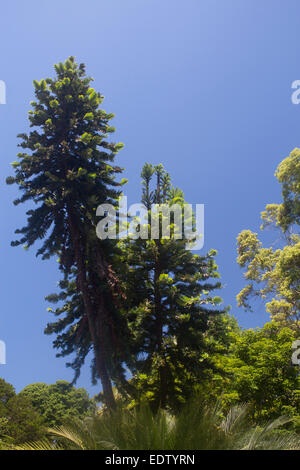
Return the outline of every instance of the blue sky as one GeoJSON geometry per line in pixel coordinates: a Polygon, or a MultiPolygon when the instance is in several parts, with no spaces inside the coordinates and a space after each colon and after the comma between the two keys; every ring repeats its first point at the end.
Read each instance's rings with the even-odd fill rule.
{"type": "MultiPolygon", "coordinates": [[[[53,76],[53,64],[74,54],[78,62],[86,62],[88,73],[95,78],[94,87],[105,96],[103,107],[106,111],[115,113],[116,140],[124,142],[126,146],[119,155],[119,164],[125,167],[124,177],[130,179],[125,192],[131,202],[138,202],[140,194],[140,171],[144,162],[162,163],[171,174],[174,184],[182,188],[189,203],[205,203],[205,250],[216,248],[219,254],[217,260],[224,285],[222,296],[243,327],[261,326],[268,319],[261,302],[254,313],[246,313],[236,307],[235,296],[243,285],[242,274],[236,263],[236,236],[243,229],[259,230],[259,216],[267,202],[280,202],[280,188],[273,175],[278,163],[300,144],[300,107],[291,103],[291,83],[300,77],[299,33],[300,3],[296,0],[185,0],[109,0],[69,0],[45,2],[16,0],[1,4],[0,55],[0,79],[7,83],[7,105],[0,105],[0,126],[1,216],[0,249],[2,264],[0,275],[1,294],[0,337],[7,344],[7,365],[0,365],[0,375],[20,389],[32,382],[53,382],[59,379],[71,380],[72,372],[64,367],[64,360],[56,359],[51,338],[42,334],[46,323],[51,319],[44,296],[54,291],[59,277],[56,263],[38,260],[33,252],[9,247],[15,228],[22,226],[25,219],[25,207],[11,205],[18,189],[5,185],[5,177],[12,173],[10,165],[18,152],[16,134],[28,130],[27,113],[33,94],[32,80],[53,76]]],[[[88,365],[77,384],[96,394],[97,389],[91,386],[88,365]]]]}

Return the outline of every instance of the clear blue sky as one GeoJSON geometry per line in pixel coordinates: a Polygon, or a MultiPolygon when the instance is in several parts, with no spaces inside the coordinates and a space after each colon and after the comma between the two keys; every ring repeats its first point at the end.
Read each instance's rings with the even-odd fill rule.
{"type": "MultiPolygon", "coordinates": [[[[0,375],[20,389],[30,383],[43,381],[51,383],[59,379],[71,380],[71,371],[65,368],[64,360],[56,359],[51,338],[44,336],[43,329],[51,317],[43,297],[55,289],[59,275],[55,261],[49,262],[35,258],[34,252],[10,247],[14,229],[21,226],[25,220],[24,207],[11,205],[18,189],[5,185],[5,177],[13,172],[10,166],[18,150],[16,135],[27,130],[27,113],[33,94],[32,80],[53,76],[53,64],[75,54],[77,61],[87,63],[87,70],[95,79],[95,88],[105,95],[104,110],[115,113],[116,140],[126,143],[118,162],[126,168],[124,176],[129,179],[126,192],[131,202],[139,202],[140,186],[139,172],[144,162],[163,163],[172,176],[174,184],[182,188],[189,203],[205,203],[205,250],[216,248],[219,254],[217,260],[225,287],[222,293],[225,303],[232,305],[232,311],[244,327],[261,326],[267,319],[263,305],[259,305],[255,313],[245,313],[236,307],[235,296],[243,285],[242,274],[236,264],[236,237],[242,229],[258,230],[260,224],[259,215],[266,203],[280,201],[280,189],[274,177],[276,166],[294,148],[300,145],[300,106],[291,104],[291,83],[300,77],[300,3],[296,0],[118,0],[53,0],[49,2],[16,0],[1,3],[0,56],[0,78],[7,84],[7,105],[0,105],[1,198],[1,293],[0,338],[7,343],[7,365],[0,365],[0,375]]],[[[94,393],[98,390],[90,386],[88,365],[78,383],[94,393]]]]}

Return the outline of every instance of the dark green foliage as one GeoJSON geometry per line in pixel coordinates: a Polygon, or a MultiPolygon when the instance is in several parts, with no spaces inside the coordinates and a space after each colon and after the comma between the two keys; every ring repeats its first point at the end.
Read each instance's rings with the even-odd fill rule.
{"type": "Polygon", "coordinates": [[[85,76],[84,64],[77,66],[72,57],[64,63],[56,66],[57,78],[44,80],[39,83],[34,81],[36,100],[31,103],[34,110],[29,112],[30,127],[39,128],[27,134],[19,134],[22,141],[20,145],[26,152],[18,154],[19,161],[14,163],[15,177],[8,178],[8,184],[17,183],[24,195],[15,201],[15,205],[28,200],[35,202],[39,207],[28,212],[28,225],[17,231],[22,237],[13,244],[25,244],[29,247],[38,240],[46,238],[38,253],[45,259],[60,252],[62,256],[60,263],[61,269],[74,264],[74,255],[67,223],[67,207],[72,204],[72,208],[77,217],[76,221],[86,225],[86,231],[91,232],[90,226],[95,220],[96,207],[103,202],[113,202],[119,193],[116,188],[121,185],[115,181],[115,175],[122,170],[118,167],[114,167],[109,164],[122,145],[110,143],[105,139],[114,130],[109,125],[109,121],[113,116],[98,108],[103,98],[90,87],[91,78],[85,76]]]}
{"type": "MultiPolygon", "coordinates": [[[[83,364],[88,353],[92,350],[93,346],[90,333],[83,300],[82,295],[78,291],[75,278],[70,281],[66,279],[59,282],[60,292],[47,296],[46,300],[52,304],[58,304],[55,309],[49,307],[48,310],[52,311],[56,318],[54,322],[49,323],[44,332],[49,335],[56,334],[56,338],[53,342],[54,348],[59,350],[56,357],[66,357],[75,354],[73,361],[66,364],[74,370],[74,375],[73,384],[78,378],[83,364]]],[[[96,383],[96,369],[93,362],[92,373],[93,382],[96,383]]]]}
{"type": "Polygon", "coordinates": [[[36,100],[32,102],[33,110],[29,112],[30,127],[35,128],[28,134],[20,134],[22,153],[18,153],[19,161],[13,163],[16,175],[7,179],[8,184],[17,183],[23,195],[14,203],[34,202],[35,206],[27,212],[28,217],[26,226],[16,231],[21,237],[12,244],[29,247],[38,241],[43,240],[36,253],[45,259],[58,254],[59,267],[63,274],[63,282],[79,292],[78,301],[81,307],[73,312],[68,308],[64,311],[67,315],[59,325],[53,325],[47,328],[56,333],[67,327],[67,331],[57,340],[64,353],[76,352],[76,358],[73,364],[77,376],[89,347],[93,348],[95,360],[93,370],[94,377],[100,377],[106,399],[113,406],[111,380],[124,375],[123,364],[126,360],[126,346],[124,342],[126,326],[119,313],[118,300],[121,296],[118,283],[111,264],[115,254],[114,243],[110,240],[100,241],[96,235],[96,207],[102,203],[116,203],[123,182],[117,182],[115,178],[123,170],[112,163],[122,145],[108,142],[108,135],[115,130],[108,123],[114,117],[98,107],[104,98],[90,86],[91,78],[86,76],[84,64],[77,65],[71,56],[66,62],[55,66],[56,78],[34,81],[36,100]],[[74,341],[75,328],[81,329],[76,333],[79,339],[82,329],[88,328],[89,344],[82,347],[80,340],[74,341]]]}
{"type": "Polygon", "coordinates": [[[1,409],[6,406],[6,405],[9,400],[15,396],[15,390],[13,386],[5,381],[4,379],[0,378],[0,405],[1,409]]]}
{"type": "Polygon", "coordinates": [[[45,435],[44,424],[40,415],[34,408],[28,398],[20,395],[16,395],[13,386],[7,383],[2,379],[0,377],[0,441],[10,444],[13,442],[16,444],[31,440],[39,439],[45,435]]]}

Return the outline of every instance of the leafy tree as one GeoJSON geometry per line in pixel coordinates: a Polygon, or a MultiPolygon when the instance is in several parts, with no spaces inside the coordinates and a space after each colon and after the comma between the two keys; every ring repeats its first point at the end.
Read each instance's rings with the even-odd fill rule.
{"type": "MultiPolygon", "coordinates": [[[[211,362],[209,357],[210,349],[206,336],[210,321],[222,312],[215,307],[221,302],[220,297],[211,295],[214,290],[221,287],[214,257],[216,253],[213,249],[208,254],[201,256],[194,254],[186,246],[187,240],[184,235],[182,239],[177,238],[177,231],[180,227],[176,225],[172,214],[168,222],[170,229],[170,237],[163,237],[161,230],[157,239],[145,239],[137,235],[136,239],[129,238],[120,242],[124,258],[119,266],[125,270],[118,275],[123,281],[127,299],[125,314],[134,339],[132,346],[136,360],[132,371],[134,376],[131,382],[136,388],[140,396],[149,399],[155,408],[169,406],[176,408],[192,394],[195,386],[205,376],[205,371],[211,367],[211,362]]],[[[161,165],[154,167],[146,163],[141,173],[143,188],[142,201],[148,211],[148,216],[154,215],[151,209],[152,204],[165,204],[171,207],[177,203],[182,210],[184,199],[182,191],[171,186],[170,178],[161,165]],[[156,180],[155,188],[151,189],[151,181],[154,175],[156,180]]],[[[129,231],[141,232],[152,228],[141,215],[130,222],[129,231]]],[[[155,215],[161,228],[166,215],[155,215]]]]}
{"type": "Polygon", "coordinates": [[[281,245],[276,249],[272,246],[268,248],[264,248],[258,238],[257,234],[247,230],[242,231],[238,237],[238,264],[246,270],[244,275],[248,283],[237,296],[238,304],[248,309],[252,308],[249,302],[251,295],[267,300],[266,309],[274,320],[278,321],[283,326],[289,326],[299,331],[300,325],[300,238],[299,230],[300,218],[300,150],[296,149],[277,167],[276,176],[282,187],[283,202],[279,204],[268,204],[262,215],[263,224],[261,228],[271,227],[276,228],[281,236],[281,245]]]}
{"type": "Polygon", "coordinates": [[[212,406],[216,403],[220,403],[221,408],[228,411],[229,407],[236,404],[236,394],[229,391],[233,387],[234,377],[230,362],[234,355],[233,348],[242,332],[234,316],[228,313],[224,313],[215,317],[209,321],[208,331],[206,333],[206,343],[210,353],[210,360],[213,367],[206,370],[204,378],[200,382],[195,385],[195,391],[197,395],[203,402],[208,403],[212,406]]]}
{"type": "Polygon", "coordinates": [[[83,419],[85,416],[89,416],[93,414],[95,410],[95,402],[89,398],[89,396],[85,389],[81,388],[77,389],[68,382],[61,380],[52,385],[48,385],[44,383],[37,383],[26,386],[20,394],[28,399],[36,410],[41,416],[44,422],[48,427],[60,425],[72,418],[79,418],[83,419]]]}
{"type": "Polygon", "coordinates": [[[222,366],[229,375],[217,384],[216,390],[222,397],[223,403],[229,407],[236,403],[245,402],[250,404],[253,419],[257,422],[262,422],[270,419],[274,419],[281,415],[295,416],[295,424],[299,430],[300,420],[300,378],[298,368],[291,364],[292,344],[296,336],[296,332],[289,328],[283,328],[275,321],[266,324],[261,328],[245,330],[236,335],[228,355],[222,358],[222,366]]]}
{"type": "Polygon", "coordinates": [[[0,378],[0,409],[1,409],[6,406],[7,402],[12,398],[15,396],[15,390],[13,386],[5,381],[3,378],[0,378]]]}
{"type": "Polygon", "coordinates": [[[123,365],[126,361],[126,326],[119,312],[119,300],[121,296],[118,280],[111,264],[115,255],[114,242],[110,240],[99,240],[96,235],[96,207],[104,202],[115,204],[124,181],[116,182],[116,176],[123,170],[113,164],[116,155],[122,146],[108,141],[108,135],[115,130],[108,123],[114,117],[98,107],[104,98],[90,86],[91,78],[86,76],[84,64],[77,65],[72,56],[66,62],[55,65],[56,77],[34,82],[36,101],[31,102],[33,110],[29,111],[30,126],[35,129],[19,135],[23,152],[18,154],[19,161],[13,162],[16,176],[7,178],[7,184],[16,183],[23,194],[14,204],[34,202],[35,206],[27,212],[27,225],[15,231],[21,236],[13,245],[23,245],[27,248],[43,239],[36,253],[44,259],[59,255],[59,267],[63,275],[63,283],[69,283],[80,292],[80,311],[73,312],[66,308],[65,315],[57,327],[52,326],[52,332],[58,332],[67,326],[67,331],[60,338],[60,345],[65,352],[75,352],[77,356],[73,364],[77,375],[89,348],[92,347],[94,352],[93,377],[100,377],[106,402],[110,407],[114,406],[111,380],[124,375],[123,365]],[[90,347],[83,347],[79,338],[84,330],[90,347]],[[74,341],[75,333],[78,341],[74,341]]]}
{"type": "Polygon", "coordinates": [[[4,379],[0,379],[0,440],[5,444],[6,441],[9,445],[12,441],[17,444],[30,440],[39,439],[45,435],[42,419],[37,411],[36,412],[27,398],[16,394],[13,386],[4,381],[4,379]]]}

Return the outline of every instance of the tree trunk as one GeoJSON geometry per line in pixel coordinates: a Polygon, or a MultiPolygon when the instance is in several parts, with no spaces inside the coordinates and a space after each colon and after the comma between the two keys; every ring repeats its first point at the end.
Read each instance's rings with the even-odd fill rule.
{"type": "Polygon", "coordinates": [[[80,241],[80,235],[74,222],[72,213],[69,209],[68,214],[69,224],[78,272],[78,282],[80,290],[82,294],[85,308],[88,320],[89,329],[94,349],[96,366],[103,390],[104,400],[109,409],[113,409],[115,406],[115,401],[113,393],[111,381],[107,371],[105,360],[106,355],[105,354],[104,339],[103,334],[98,335],[101,330],[103,333],[103,327],[100,319],[99,323],[100,327],[97,332],[96,324],[97,312],[95,312],[92,304],[90,298],[86,275],[86,271],[85,264],[82,253],[82,249],[80,241]]]}
{"type": "Polygon", "coordinates": [[[160,253],[159,249],[160,245],[160,240],[155,240],[157,250],[154,268],[154,296],[155,314],[157,325],[157,344],[158,352],[160,356],[160,360],[162,363],[159,368],[159,399],[160,407],[164,408],[166,405],[168,393],[167,372],[163,348],[163,321],[161,309],[162,309],[161,300],[161,296],[158,285],[161,272],[160,263],[160,253]]]}

